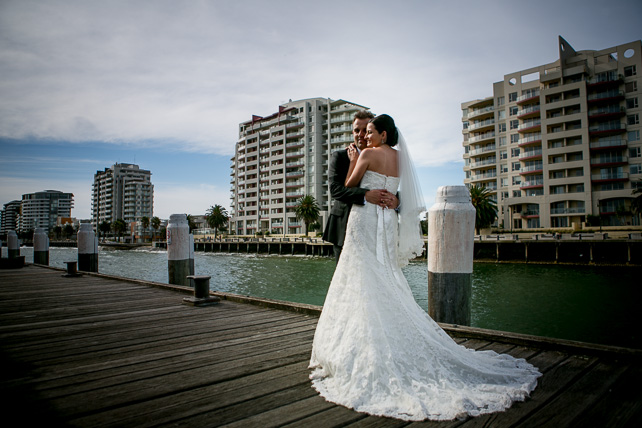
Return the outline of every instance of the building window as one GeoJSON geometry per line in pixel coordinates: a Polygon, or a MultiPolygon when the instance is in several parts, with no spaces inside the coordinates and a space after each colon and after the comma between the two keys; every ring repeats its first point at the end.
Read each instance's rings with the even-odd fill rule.
{"type": "Polygon", "coordinates": [[[519,157],[520,153],[520,148],[512,148],[511,151],[511,157],[519,157]]]}
{"type": "Polygon", "coordinates": [[[630,98],[626,100],[626,104],[628,109],[638,108],[639,106],[637,97],[633,98],[630,98]]]}
{"type": "Polygon", "coordinates": [[[635,125],[640,123],[639,120],[639,114],[635,113],[637,114],[629,115],[627,117],[627,124],[630,125],[635,125]]]}
{"type": "Polygon", "coordinates": [[[517,106],[513,106],[509,108],[509,115],[512,116],[517,115],[518,113],[518,108],[517,106]]]}
{"type": "Polygon", "coordinates": [[[630,131],[627,133],[628,141],[630,142],[635,141],[639,141],[640,139],[640,131],[638,130],[634,130],[636,131],[630,131]]]}
{"type": "Polygon", "coordinates": [[[499,139],[499,143],[500,147],[505,146],[507,145],[507,141],[506,136],[500,136],[499,139]]]}
{"type": "Polygon", "coordinates": [[[564,141],[562,140],[552,140],[554,141],[549,141],[549,149],[558,148],[564,147],[564,141]]]}
{"type": "Polygon", "coordinates": [[[624,67],[624,76],[626,77],[635,76],[636,74],[636,65],[634,65],[630,66],[624,67]]]}
{"type": "Polygon", "coordinates": [[[564,158],[563,155],[558,155],[556,156],[550,156],[549,159],[549,164],[553,164],[560,163],[564,162],[564,158]]]}
{"type": "Polygon", "coordinates": [[[515,129],[518,129],[519,125],[519,121],[517,120],[511,120],[510,123],[510,128],[511,130],[515,129]]]}
{"type": "Polygon", "coordinates": [[[505,119],[506,116],[505,111],[506,110],[499,110],[498,113],[498,119],[500,120],[505,119]]]}
{"type": "Polygon", "coordinates": [[[630,173],[633,174],[642,174],[642,164],[631,164],[630,167],[630,173]]]}
{"type": "Polygon", "coordinates": [[[502,150],[501,152],[500,150],[500,159],[507,159],[507,152],[506,150],[502,150]]]}
{"type": "Polygon", "coordinates": [[[519,141],[519,134],[511,134],[510,138],[511,140],[511,144],[514,143],[518,143],[519,141]]]}
{"type": "Polygon", "coordinates": [[[520,169],[520,163],[518,162],[514,162],[511,164],[512,170],[513,171],[519,171],[520,169]]]}
{"type": "Polygon", "coordinates": [[[521,177],[519,176],[513,176],[512,179],[512,185],[520,185],[521,183],[521,177]]]}
{"type": "Polygon", "coordinates": [[[641,150],[642,152],[642,148],[640,147],[631,147],[633,148],[629,148],[629,157],[634,158],[638,157],[642,157],[641,150]]]}
{"type": "Polygon", "coordinates": [[[635,92],[637,91],[637,81],[632,81],[634,82],[629,82],[625,84],[625,91],[626,93],[635,92]]]}
{"type": "Polygon", "coordinates": [[[506,124],[504,123],[499,123],[498,126],[498,132],[506,132],[506,124]]]}
{"type": "Polygon", "coordinates": [[[515,102],[517,99],[517,92],[514,92],[509,94],[509,102],[515,102]]]}
{"type": "Polygon", "coordinates": [[[550,186],[550,193],[553,194],[562,194],[566,193],[565,190],[565,186],[561,185],[559,186],[550,186]]]}

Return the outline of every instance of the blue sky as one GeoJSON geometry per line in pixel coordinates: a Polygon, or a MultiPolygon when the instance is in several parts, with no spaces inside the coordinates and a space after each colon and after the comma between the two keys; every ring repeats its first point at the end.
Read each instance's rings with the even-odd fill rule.
{"type": "Polygon", "coordinates": [[[49,189],[75,193],[74,217],[90,218],[92,175],[116,162],[135,163],[151,171],[155,190],[155,215],[166,219],[173,213],[203,214],[213,203],[229,207],[230,165],[239,124],[255,115],[268,115],[289,100],[317,97],[342,98],[393,116],[412,149],[428,208],[432,205],[437,187],[464,183],[460,103],[492,95],[492,83],[503,79],[503,75],[557,60],[557,36],[562,35],[576,50],[603,49],[642,38],[642,3],[636,0],[523,2],[519,1],[367,1],[235,0],[147,1],[1,0],[0,13],[0,205],[19,198],[23,194],[49,189]]]}

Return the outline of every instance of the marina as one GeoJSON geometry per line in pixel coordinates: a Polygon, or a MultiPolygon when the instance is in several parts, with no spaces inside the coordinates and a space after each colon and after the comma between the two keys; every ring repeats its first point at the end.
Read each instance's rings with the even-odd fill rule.
{"type": "Polygon", "coordinates": [[[0,338],[4,375],[0,383],[7,408],[17,414],[29,414],[30,421],[49,426],[107,427],[184,426],[299,426],[462,427],[485,426],[499,427],[546,426],[554,421],[556,427],[589,426],[637,427],[642,420],[641,351],[451,325],[441,325],[460,344],[473,349],[489,349],[527,359],[543,372],[537,388],[526,401],[516,403],[505,412],[455,421],[410,423],[358,413],[325,401],[310,386],[307,368],[315,326],[320,307],[220,293],[221,304],[200,308],[181,304],[182,298],[192,292],[190,288],[100,274],[88,274],[75,278],[64,278],[60,269],[30,265],[21,269],[0,271],[0,338]]]}

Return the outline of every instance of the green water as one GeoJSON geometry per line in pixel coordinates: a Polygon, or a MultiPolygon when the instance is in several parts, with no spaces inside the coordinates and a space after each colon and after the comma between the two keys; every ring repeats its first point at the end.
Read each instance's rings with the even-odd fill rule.
{"type": "MultiPolygon", "coordinates": [[[[472,325],[478,327],[589,342],[642,348],[642,338],[637,314],[642,295],[642,268],[626,267],[604,267],[516,264],[498,264],[476,263],[473,271],[472,325]]],[[[317,305],[322,305],[335,267],[334,260],[329,258],[298,256],[289,257],[281,256],[214,253],[195,253],[196,274],[211,275],[211,289],[239,294],[317,305]]],[[[167,256],[165,250],[136,250],[101,250],[99,257],[99,271],[103,273],[167,283],[167,256]]],[[[418,304],[427,309],[427,265],[424,261],[411,263],[404,271],[418,304]]],[[[50,265],[64,267],[64,262],[76,259],[76,248],[51,248],[50,265]]],[[[31,248],[23,248],[20,253],[32,262],[31,248]]]]}

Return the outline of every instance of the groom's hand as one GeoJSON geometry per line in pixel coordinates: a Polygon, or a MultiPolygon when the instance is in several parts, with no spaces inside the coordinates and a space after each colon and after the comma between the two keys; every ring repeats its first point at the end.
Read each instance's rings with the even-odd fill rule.
{"type": "Polygon", "coordinates": [[[378,205],[384,208],[389,208],[394,209],[398,206],[399,202],[395,195],[391,193],[384,189],[373,189],[375,190],[370,190],[365,193],[365,200],[372,204],[378,205]]]}

